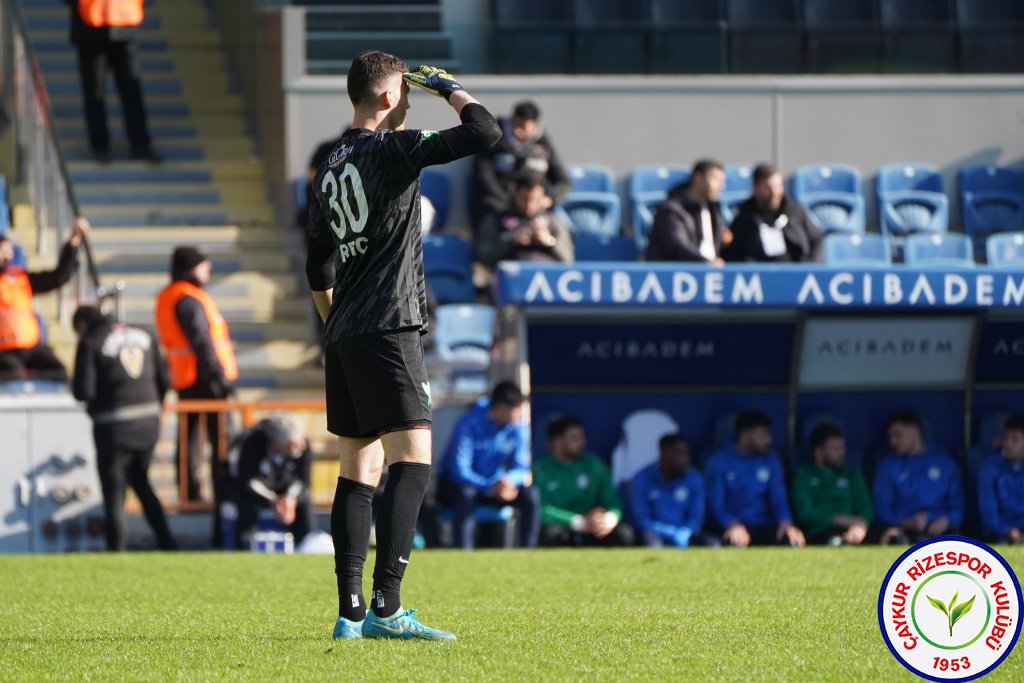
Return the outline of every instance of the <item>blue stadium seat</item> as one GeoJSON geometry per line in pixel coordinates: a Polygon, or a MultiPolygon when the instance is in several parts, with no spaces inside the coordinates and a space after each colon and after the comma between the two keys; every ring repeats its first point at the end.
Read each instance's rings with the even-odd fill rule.
{"type": "Polygon", "coordinates": [[[986,240],[986,248],[987,264],[991,267],[1024,268],[1024,232],[1016,232],[1014,233],[1001,233],[990,235],[986,240]]]}
{"type": "Polygon", "coordinates": [[[490,352],[494,339],[495,308],[489,305],[477,304],[450,304],[437,307],[434,337],[435,347],[440,358],[447,364],[446,379],[449,391],[472,393],[484,393],[487,389],[488,381],[487,374],[490,364],[490,352]]]}
{"type": "Polygon", "coordinates": [[[423,236],[423,252],[424,268],[427,285],[432,291],[439,304],[452,303],[472,303],[475,298],[475,290],[472,280],[472,248],[469,242],[461,238],[450,235],[432,235],[423,236]]]}
{"type": "Polygon", "coordinates": [[[638,249],[635,241],[627,237],[617,236],[598,236],[586,234],[579,234],[574,236],[575,262],[599,262],[608,261],[631,262],[638,260],[638,249]]]}
{"type": "Polygon", "coordinates": [[[634,0],[574,0],[573,14],[576,26],[575,43],[575,73],[646,73],[648,69],[648,40],[650,21],[647,3],[634,0]]]}
{"type": "Polygon", "coordinates": [[[444,228],[447,224],[451,193],[450,180],[448,175],[435,170],[423,169],[420,175],[420,188],[421,194],[427,197],[433,205],[435,212],[435,217],[432,229],[444,228]]]}
{"type": "Polygon", "coordinates": [[[950,267],[971,267],[975,265],[973,255],[973,242],[968,236],[961,234],[941,233],[917,234],[911,235],[907,238],[904,249],[904,261],[908,266],[923,267],[935,266],[950,267]]]}
{"type": "Polygon", "coordinates": [[[958,186],[962,220],[965,233],[979,241],[991,233],[1009,231],[1024,231],[1024,173],[1016,169],[987,165],[964,168],[958,172],[958,186]]]}
{"type": "Polygon", "coordinates": [[[804,34],[797,0],[725,0],[726,14],[729,22],[731,70],[736,73],[799,73],[803,71],[803,52],[804,34]]]}
{"type": "Polygon", "coordinates": [[[297,210],[301,210],[306,208],[307,200],[307,182],[305,176],[299,176],[293,182],[293,189],[295,205],[297,210]]]}
{"type": "Polygon", "coordinates": [[[563,219],[574,235],[585,234],[610,237],[619,235],[621,231],[621,203],[618,194],[606,192],[571,192],[555,210],[556,215],[563,219]]]}
{"type": "Polygon", "coordinates": [[[942,178],[937,169],[931,166],[910,164],[893,164],[880,169],[877,180],[877,192],[879,212],[879,223],[884,234],[901,236],[917,232],[946,232],[948,228],[948,199],[944,193],[942,178]]]}
{"type": "Polygon", "coordinates": [[[7,204],[7,182],[5,176],[2,174],[0,174],[0,204],[7,204]]]}
{"type": "Polygon", "coordinates": [[[664,164],[636,167],[629,175],[627,181],[627,193],[630,203],[631,219],[634,235],[641,250],[646,246],[646,241],[653,221],[654,211],[663,200],[669,190],[679,184],[689,180],[690,172],[687,168],[678,165],[664,164]]]}
{"type": "Polygon", "coordinates": [[[896,72],[932,72],[949,73],[957,70],[957,38],[955,29],[953,3],[949,0],[883,0],[880,7],[881,11],[880,17],[884,43],[883,60],[887,69],[896,72]]]}
{"type": "Polygon", "coordinates": [[[872,266],[889,266],[892,262],[890,245],[887,239],[879,235],[871,233],[854,233],[850,234],[840,233],[833,233],[825,237],[824,244],[824,259],[826,264],[834,266],[847,267],[872,266]]]}
{"type": "Polygon", "coordinates": [[[1024,71],[1024,4],[1018,0],[956,0],[956,12],[960,41],[960,70],[967,72],[1003,73],[1024,71]]]}
{"type": "Polygon", "coordinates": [[[651,36],[651,70],[656,73],[724,73],[728,70],[727,29],[722,3],[718,0],[651,0],[651,18],[653,29],[651,36]]]}
{"type": "Polygon", "coordinates": [[[794,173],[792,182],[794,199],[808,211],[823,232],[840,232],[863,233],[866,228],[864,199],[861,190],[860,172],[855,167],[838,164],[817,164],[800,167],[794,173]]]}
{"type": "Polygon", "coordinates": [[[11,265],[18,266],[22,268],[27,268],[27,259],[24,248],[20,244],[14,243],[13,246],[13,257],[11,261],[11,265]]]}
{"type": "Polygon", "coordinates": [[[725,167],[726,179],[724,189],[720,194],[719,201],[726,226],[732,224],[739,204],[749,199],[752,193],[753,181],[752,177],[754,164],[730,164],[725,167]]]}
{"type": "Polygon", "coordinates": [[[572,192],[615,192],[615,178],[612,169],[604,165],[588,164],[574,164],[568,166],[566,170],[572,184],[572,192]]]}
{"type": "Polygon", "coordinates": [[[494,0],[493,12],[495,31],[495,38],[492,44],[495,65],[498,71],[504,73],[569,73],[572,67],[573,49],[572,9],[570,0],[494,0]]]}
{"type": "Polygon", "coordinates": [[[882,41],[876,0],[803,0],[803,14],[808,44],[808,70],[818,72],[879,72],[881,65],[882,41]]]}

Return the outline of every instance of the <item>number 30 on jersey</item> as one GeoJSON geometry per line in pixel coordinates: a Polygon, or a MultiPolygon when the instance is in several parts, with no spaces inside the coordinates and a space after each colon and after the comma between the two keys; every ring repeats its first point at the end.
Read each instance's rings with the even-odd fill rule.
{"type": "Polygon", "coordinates": [[[357,234],[362,232],[366,224],[368,211],[366,199],[361,178],[357,169],[351,163],[347,163],[337,178],[329,169],[323,176],[321,190],[330,207],[329,224],[339,240],[343,240],[349,228],[357,234]],[[353,209],[353,202],[355,206],[355,213],[353,209]]]}

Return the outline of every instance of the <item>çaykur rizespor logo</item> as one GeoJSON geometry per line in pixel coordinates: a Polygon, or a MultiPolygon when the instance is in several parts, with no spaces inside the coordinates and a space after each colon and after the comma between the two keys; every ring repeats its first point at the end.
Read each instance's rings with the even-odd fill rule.
{"type": "Polygon", "coordinates": [[[1021,602],[1020,586],[1012,570],[1002,557],[983,544],[961,537],[941,537],[918,544],[904,553],[891,569],[881,589],[878,608],[879,623],[885,642],[899,662],[915,673],[931,680],[966,680],[986,673],[999,665],[1015,644],[1021,628],[1019,617],[1021,602]]]}

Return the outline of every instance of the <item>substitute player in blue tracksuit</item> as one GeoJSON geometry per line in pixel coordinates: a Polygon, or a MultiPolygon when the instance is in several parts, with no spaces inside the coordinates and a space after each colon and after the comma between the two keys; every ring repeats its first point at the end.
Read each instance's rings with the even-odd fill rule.
{"type": "Polygon", "coordinates": [[[475,532],[475,508],[480,505],[513,506],[519,514],[520,544],[525,547],[536,547],[540,531],[539,496],[532,484],[529,430],[522,417],[523,394],[513,383],[503,382],[495,386],[490,396],[482,398],[456,424],[441,467],[439,497],[440,503],[455,509],[454,538],[456,546],[466,549],[473,549],[475,532]]]}
{"type": "Polygon", "coordinates": [[[964,497],[959,469],[950,456],[924,443],[919,417],[912,411],[903,411],[890,416],[886,425],[891,452],[880,461],[875,473],[873,490],[880,543],[915,543],[924,539],[956,531],[962,522],[964,513],[964,497]]]}
{"type": "Polygon", "coordinates": [[[777,454],[770,450],[772,443],[769,417],[757,411],[748,411],[737,416],[734,427],[735,441],[733,446],[722,450],[711,457],[705,471],[712,522],[718,526],[726,543],[739,547],[776,544],[802,546],[806,543],[803,534],[793,523],[787,500],[781,462],[777,454]]]}
{"type": "Polygon", "coordinates": [[[1024,415],[1009,417],[1004,424],[1002,449],[988,458],[980,469],[978,487],[982,532],[989,540],[1019,544],[1024,543],[1024,415]]]}

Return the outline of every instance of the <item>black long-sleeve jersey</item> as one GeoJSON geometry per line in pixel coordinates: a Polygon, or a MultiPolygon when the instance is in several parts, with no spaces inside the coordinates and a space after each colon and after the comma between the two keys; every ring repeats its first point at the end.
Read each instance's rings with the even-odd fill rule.
{"type": "Polygon", "coordinates": [[[441,131],[409,130],[402,131],[354,129],[347,131],[315,176],[308,228],[310,243],[306,267],[308,281],[313,292],[333,289],[333,303],[326,325],[326,341],[405,329],[424,329],[426,325],[426,295],[422,257],[419,175],[423,167],[442,164],[489,149],[501,135],[494,117],[480,104],[468,104],[461,110],[461,125],[441,131]]]}

